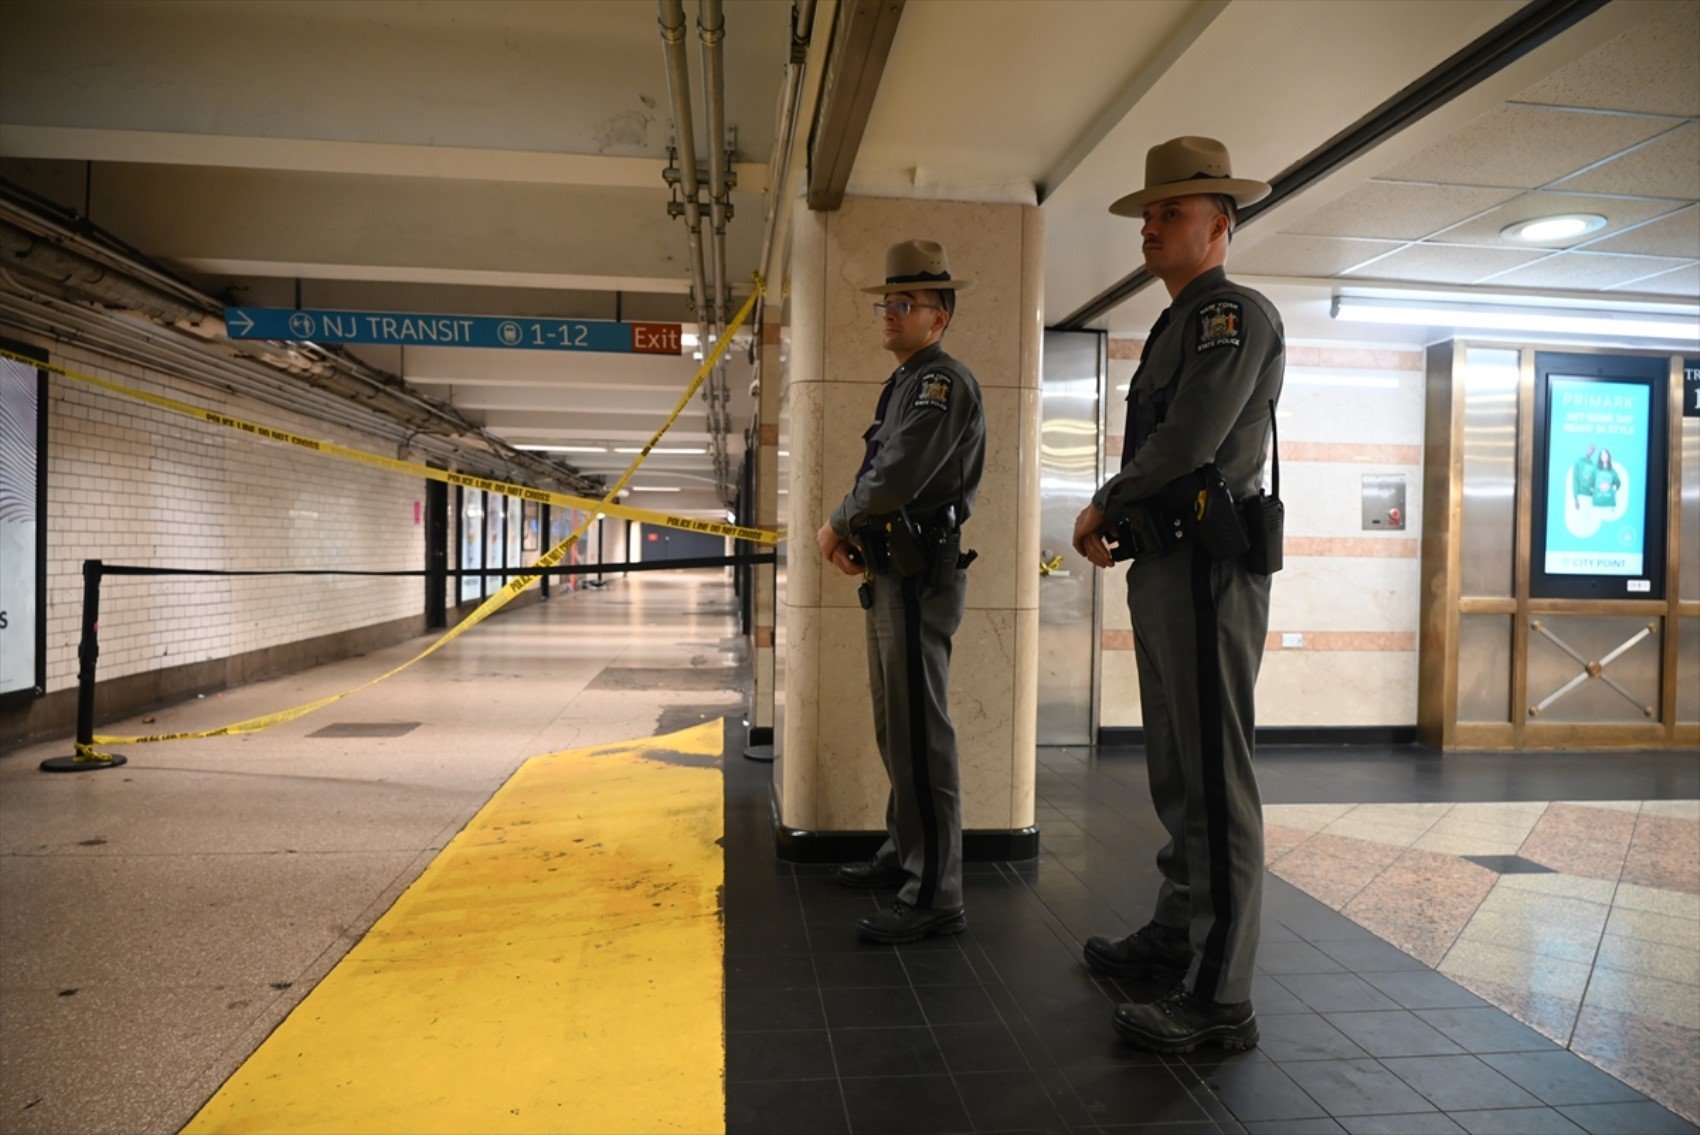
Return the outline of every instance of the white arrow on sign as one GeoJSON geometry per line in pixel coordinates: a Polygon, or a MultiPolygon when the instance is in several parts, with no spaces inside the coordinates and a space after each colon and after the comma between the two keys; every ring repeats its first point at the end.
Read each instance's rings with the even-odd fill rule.
{"type": "Polygon", "coordinates": [[[234,313],[236,317],[240,318],[242,322],[240,326],[230,322],[229,326],[234,327],[238,334],[246,334],[255,325],[255,321],[244,312],[239,310],[234,313]]]}

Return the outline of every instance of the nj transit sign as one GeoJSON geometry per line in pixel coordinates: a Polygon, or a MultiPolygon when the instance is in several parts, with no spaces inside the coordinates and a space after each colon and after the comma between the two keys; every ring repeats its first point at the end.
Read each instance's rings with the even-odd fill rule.
{"type": "Polygon", "coordinates": [[[681,355],[683,349],[680,324],[572,320],[510,316],[486,316],[238,307],[226,307],[223,314],[230,338],[387,345],[681,355]]]}

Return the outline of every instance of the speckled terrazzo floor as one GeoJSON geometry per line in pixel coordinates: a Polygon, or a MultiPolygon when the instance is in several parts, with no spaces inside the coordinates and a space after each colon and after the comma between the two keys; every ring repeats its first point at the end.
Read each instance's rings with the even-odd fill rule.
{"type": "Polygon", "coordinates": [[[1700,1119],[1700,1082],[1693,1073],[1700,1056],[1700,800],[1539,802],[1271,804],[1266,809],[1270,870],[1555,1041],[1692,1120],[1700,1119]]]}

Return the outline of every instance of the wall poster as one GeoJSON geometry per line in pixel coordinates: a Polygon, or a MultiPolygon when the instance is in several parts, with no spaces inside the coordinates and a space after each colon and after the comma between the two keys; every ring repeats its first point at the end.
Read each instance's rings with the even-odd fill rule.
{"type": "MultiPolygon", "coordinates": [[[[0,699],[29,699],[45,693],[46,615],[46,478],[47,372],[11,359],[0,359],[0,699]]],[[[22,354],[37,354],[23,345],[0,341],[8,350],[22,354]]]]}

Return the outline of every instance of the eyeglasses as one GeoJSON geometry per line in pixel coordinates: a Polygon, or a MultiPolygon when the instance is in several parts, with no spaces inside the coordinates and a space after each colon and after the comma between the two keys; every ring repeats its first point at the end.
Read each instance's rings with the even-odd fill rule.
{"type": "Polygon", "coordinates": [[[877,301],[872,305],[875,310],[882,315],[888,310],[900,318],[908,316],[913,310],[918,309],[945,310],[939,305],[926,304],[908,300],[896,299],[897,300],[877,301]]]}

